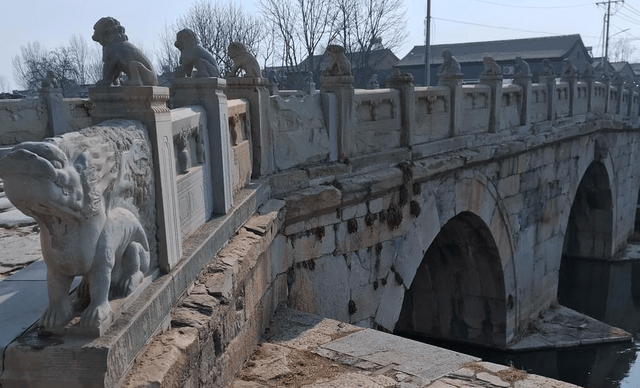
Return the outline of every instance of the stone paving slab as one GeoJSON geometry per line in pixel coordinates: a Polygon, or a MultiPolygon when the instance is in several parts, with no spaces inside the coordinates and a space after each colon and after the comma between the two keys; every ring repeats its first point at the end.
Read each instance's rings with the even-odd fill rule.
{"type": "Polygon", "coordinates": [[[31,226],[27,227],[19,227],[8,229],[0,228],[0,280],[4,277],[12,273],[17,271],[25,266],[42,258],[39,233],[31,226]]]}
{"type": "Polygon", "coordinates": [[[383,366],[397,364],[394,369],[411,375],[418,376],[427,381],[434,380],[460,368],[465,364],[470,362],[479,361],[478,358],[440,348],[430,345],[392,335],[371,329],[366,329],[322,346],[322,348],[328,349],[383,366]]]}
{"type": "Polygon", "coordinates": [[[575,385],[527,373],[513,368],[480,361],[476,358],[370,329],[365,329],[330,319],[326,319],[286,308],[280,307],[274,315],[263,339],[244,368],[230,386],[234,388],[300,387],[311,388],[339,387],[398,388],[416,388],[420,387],[437,388],[571,388],[575,385]]]}

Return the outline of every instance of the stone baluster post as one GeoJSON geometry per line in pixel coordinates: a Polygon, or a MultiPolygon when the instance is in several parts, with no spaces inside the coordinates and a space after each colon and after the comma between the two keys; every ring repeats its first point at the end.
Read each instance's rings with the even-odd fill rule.
{"type": "Polygon", "coordinates": [[[439,80],[439,86],[446,86],[450,88],[450,96],[451,100],[450,105],[450,137],[454,137],[456,136],[462,120],[462,107],[463,95],[462,86],[463,74],[455,74],[453,75],[440,75],[439,80]]]}
{"type": "Polygon", "coordinates": [[[563,75],[561,79],[563,82],[567,82],[569,85],[569,115],[570,117],[574,116],[577,96],[577,88],[578,74],[572,74],[570,75],[563,75]]]}
{"type": "Polygon", "coordinates": [[[624,81],[621,77],[617,76],[616,76],[613,81],[613,85],[617,92],[617,95],[615,108],[616,109],[612,112],[619,115],[621,112],[622,103],[624,87],[624,81]]]}
{"type": "Polygon", "coordinates": [[[625,85],[625,89],[627,92],[627,101],[626,105],[627,110],[626,111],[626,115],[627,117],[631,117],[633,108],[633,101],[634,87],[632,83],[630,82],[626,82],[625,85]]]}
{"type": "Polygon", "coordinates": [[[413,145],[415,125],[415,88],[413,84],[413,75],[405,73],[403,74],[398,71],[392,74],[387,81],[387,87],[399,90],[401,95],[401,123],[402,127],[401,140],[401,145],[406,147],[413,145]]]}
{"type": "Polygon", "coordinates": [[[336,124],[336,132],[337,156],[341,161],[355,155],[354,127],[355,123],[355,110],[354,77],[346,75],[340,75],[334,76],[326,75],[321,77],[321,87],[320,91],[323,96],[323,100],[329,100],[328,95],[334,95],[337,101],[336,124]]]}
{"type": "Polygon", "coordinates": [[[491,89],[491,92],[489,106],[490,113],[489,114],[489,132],[494,133],[500,131],[502,111],[502,96],[503,98],[502,87],[503,78],[502,74],[482,74],[480,77],[480,84],[489,85],[491,89]]]}
{"type": "Polygon", "coordinates": [[[593,111],[593,100],[595,96],[595,78],[593,74],[583,75],[583,79],[587,84],[587,112],[590,113],[593,111]]]}
{"type": "Polygon", "coordinates": [[[274,172],[275,166],[273,154],[273,150],[271,129],[268,124],[268,115],[269,93],[268,87],[269,83],[268,78],[258,77],[246,77],[227,77],[226,80],[227,87],[225,91],[228,99],[245,99],[249,101],[250,116],[251,124],[251,138],[253,163],[252,168],[252,178],[256,178],[267,175],[274,172]]]}
{"type": "Polygon", "coordinates": [[[49,135],[54,136],[61,135],[67,132],[68,128],[68,120],[70,115],[63,102],[62,89],[54,87],[45,86],[39,90],[39,98],[42,99],[47,109],[47,112],[49,124],[49,135]]]}
{"type": "Polygon", "coordinates": [[[525,75],[516,75],[513,80],[513,83],[520,86],[522,89],[522,105],[520,115],[520,125],[530,125],[530,117],[532,106],[532,74],[527,74],[525,75]]]}
{"type": "Polygon", "coordinates": [[[556,116],[556,104],[557,99],[556,94],[556,84],[554,75],[539,75],[539,82],[547,85],[547,99],[548,109],[547,120],[554,120],[556,116]]]}
{"type": "Polygon", "coordinates": [[[227,97],[223,92],[227,84],[225,79],[219,78],[176,78],[172,81],[171,90],[173,104],[176,108],[191,105],[201,105],[206,109],[209,144],[208,160],[211,166],[212,176],[213,209],[214,213],[225,214],[231,207],[233,203],[233,197],[231,175],[232,158],[229,131],[227,97]]]}
{"type": "Polygon", "coordinates": [[[153,151],[154,173],[156,208],[156,221],[158,237],[158,262],[160,269],[164,272],[168,272],[180,261],[182,254],[180,223],[173,138],[170,111],[166,105],[169,98],[169,88],[153,86],[144,86],[140,87],[95,87],[89,89],[90,97],[95,107],[91,120],[96,124],[108,119],[119,118],[140,121],[147,127],[152,145],[153,151]]]}

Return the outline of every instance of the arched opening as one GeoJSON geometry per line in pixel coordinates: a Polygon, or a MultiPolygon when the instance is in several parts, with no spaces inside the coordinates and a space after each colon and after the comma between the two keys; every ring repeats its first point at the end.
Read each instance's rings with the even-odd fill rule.
{"type": "Polygon", "coordinates": [[[612,253],[613,235],[613,205],[608,173],[604,165],[595,160],[587,169],[578,187],[571,209],[565,233],[562,256],[559,274],[558,293],[558,300],[561,304],[596,318],[601,319],[604,315],[608,290],[606,278],[607,274],[594,260],[610,259],[612,253]]]}
{"type": "Polygon", "coordinates": [[[507,304],[505,296],[503,271],[497,247],[489,229],[482,219],[470,212],[463,212],[448,221],[442,228],[424,255],[410,288],[406,291],[400,316],[395,328],[396,333],[464,342],[494,347],[505,347],[506,313],[507,304]]]}

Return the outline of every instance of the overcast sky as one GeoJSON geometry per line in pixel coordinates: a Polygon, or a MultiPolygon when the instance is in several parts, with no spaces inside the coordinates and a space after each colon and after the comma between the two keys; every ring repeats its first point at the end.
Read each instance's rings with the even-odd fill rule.
{"type": "MultiPolygon", "coordinates": [[[[65,45],[73,34],[81,34],[91,45],[100,46],[91,40],[93,24],[102,16],[113,16],[122,23],[131,42],[142,47],[146,53],[153,53],[166,24],[171,24],[192,5],[193,0],[13,0],[5,2],[0,13],[0,53],[0,77],[4,77],[10,84],[11,89],[17,87],[13,77],[12,58],[20,53],[20,47],[32,41],[38,41],[47,48],[65,45]]],[[[432,44],[508,39],[570,34],[580,34],[586,46],[593,46],[595,55],[600,56],[605,8],[594,1],[584,0],[544,0],[526,1],[500,0],[432,0],[432,44]]],[[[618,34],[611,38],[627,37],[634,39],[640,36],[640,0],[627,0],[624,4],[612,5],[611,35],[618,34]]],[[[404,0],[407,11],[407,24],[409,35],[406,44],[396,50],[396,55],[402,59],[413,46],[424,44],[424,21],[426,14],[426,0],[404,0]]],[[[235,0],[247,10],[257,10],[257,0],[235,0]]],[[[633,42],[638,48],[631,58],[640,62],[640,41],[633,42]]]]}

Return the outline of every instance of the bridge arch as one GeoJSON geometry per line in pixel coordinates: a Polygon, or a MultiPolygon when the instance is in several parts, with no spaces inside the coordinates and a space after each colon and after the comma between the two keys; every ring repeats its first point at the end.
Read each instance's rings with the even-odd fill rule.
{"type": "Polygon", "coordinates": [[[438,190],[434,188],[430,203],[436,210],[439,228],[428,238],[414,239],[422,245],[422,255],[404,259],[412,261],[414,272],[407,280],[403,301],[394,330],[402,332],[498,347],[504,347],[512,337],[515,330],[516,312],[515,300],[517,291],[513,258],[512,232],[495,190],[484,176],[477,174],[470,178],[456,180],[451,183],[455,186],[455,203],[450,195],[437,195],[438,190]]]}
{"type": "Polygon", "coordinates": [[[566,225],[559,273],[557,297],[559,302],[564,305],[599,319],[603,318],[605,304],[597,302],[606,297],[607,290],[595,288],[594,284],[600,284],[599,280],[602,275],[599,267],[587,264],[586,260],[598,260],[609,259],[616,250],[615,196],[613,192],[615,187],[612,183],[612,163],[606,159],[596,159],[591,162],[584,172],[576,190],[566,225]]]}
{"type": "Polygon", "coordinates": [[[575,189],[569,213],[565,223],[562,256],[567,257],[598,259],[608,259],[616,252],[616,208],[614,198],[616,198],[615,187],[613,183],[613,166],[609,158],[592,160],[581,175],[579,183],[575,189]]]}

